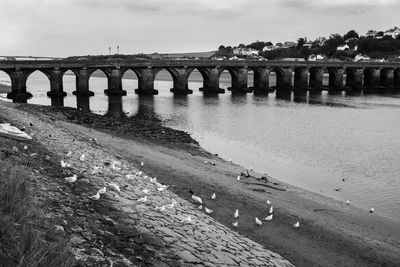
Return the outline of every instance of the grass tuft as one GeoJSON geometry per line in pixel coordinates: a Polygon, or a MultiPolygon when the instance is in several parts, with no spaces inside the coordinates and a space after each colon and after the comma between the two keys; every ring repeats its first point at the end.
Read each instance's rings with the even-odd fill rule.
{"type": "Polygon", "coordinates": [[[33,184],[30,183],[28,172],[19,166],[14,166],[8,162],[0,160],[0,262],[0,266],[17,266],[26,267],[52,266],[63,267],[72,266],[74,262],[74,258],[68,248],[67,242],[64,238],[57,236],[51,226],[47,225],[44,218],[43,205],[38,205],[34,199],[32,192],[33,184]]]}

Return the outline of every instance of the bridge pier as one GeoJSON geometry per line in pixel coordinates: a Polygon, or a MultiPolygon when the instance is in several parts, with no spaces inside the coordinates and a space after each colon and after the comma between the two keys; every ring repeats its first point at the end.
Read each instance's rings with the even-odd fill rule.
{"type": "Polygon", "coordinates": [[[352,94],[356,94],[361,93],[363,85],[363,69],[359,68],[350,67],[346,69],[346,93],[352,94]]]}
{"type": "Polygon", "coordinates": [[[51,91],[47,92],[47,96],[51,98],[51,106],[60,107],[64,106],[64,98],[67,94],[67,93],[63,91],[63,78],[64,72],[63,72],[58,69],[54,69],[49,72],[50,86],[50,90],[51,91]]]}
{"type": "Polygon", "coordinates": [[[106,114],[104,115],[107,116],[115,118],[122,118],[126,117],[126,116],[123,111],[122,99],[122,95],[116,95],[110,94],[112,95],[108,95],[108,109],[106,114]]]}
{"type": "Polygon", "coordinates": [[[73,95],[78,96],[88,96],[86,97],[94,96],[94,92],[90,91],[89,88],[89,80],[90,76],[88,72],[87,68],[84,68],[80,69],[75,72],[76,76],[76,91],[73,92],[73,95]]]}
{"type": "Polygon", "coordinates": [[[157,95],[159,91],[154,89],[154,81],[157,71],[157,70],[150,67],[145,68],[137,69],[136,73],[138,77],[138,86],[139,88],[135,90],[135,93],[139,95],[157,95]]]}
{"type": "Polygon", "coordinates": [[[248,82],[248,69],[247,67],[244,67],[240,68],[230,68],[229,71],[232,77],[232,86],[227,89],[232,92],[234,94],[245,94],[251,92],[251,89],[249,89],[247,84],[248,82]]]}
{"type": "Polygon", "coordinates": [[[190,71],[186,68],[176,68],[170,71],[173,77],[173,88],[170,89],[170,92],[173,92],[175,96],[176,95],[183,95],[192,94],[193,92],[192,90],[188,89],[188,80],[190,73],[190,71]]]}
{"type": "Polygon", "coordinates": [[[322,67],[311,67],[309,71],[310,71],[310,79],[309,83],[310,91],[311,94],[316,93],[321,93],[321,92],[323,88],[323,77],[324,71],[322,67]]]}
{"type": "Polygon", "coordinates": [[[306,67],[298,67],[293,71],[295,72],[294,79],[294,94],[301,95],[305,95],[307,94],[308,82],[308,68],[306,67]]]}
{"type": "Polygon", "coordinates": [[[394,83],[394,69],[392,68],[382,68],[380,73],[381,85],[382,86],[386,88],[382,88],[382,93],[393,93],[394,91],[394,87],[393,89],[394,83]]]}
{"type": "Polygon", "coordinates": [[[127,92],[125,92],[127,91],[122,89],[122,73],[119,67],[115,68],[117,69],[112,69],[109,75],[108,80],[108,89],[104,90],[104,93],[109,96],[125,96],[127,92]]]}
{"type": "Polygon", "coordinates": [[[363,91],[365,92],[363,93],[374,93],[378,91],[378,89],[377,89],[380,85],[381,80],[380,75],[380,69],[378,68],[366,68],[364,71],[364,85],[365,87],[363,91]]]}
{"type": "Polygon", "coordinates": [[[223,93],[225,93],[225,90],[219,87],[219,79],[222,71],[221,71],[219,67],[216,67],[212,68],[205,68],[199,69],[203,77],[203,87],[199,89],[205,94],[212,95],[223,93]]]}
{"type": "Polygon", "coordinates": [[[400,88],[400,68],[396,68],[395,70],[394,68],[394,83],[393,81],[396,90],[399,90],[400,88]]]}
{"type": "Polygon", "coordinates": [[[329,76],[329,87],[328,92],[331,93],[340,93],[343,91],[344,87],[343,76],[344,78],[344,69],[342,68],[328,68],[329,76]]]}
{"type": "Polygon", "coordinates": [[[281,68],[276,70],[276,95],[279,97],[286,96],[291,94],[292,86],[292,75],[293,71],[292,68],[281,68]]]}
{"type": "Polygon", "coordinates": [[[13,102],[18,103],[27,103],[27,100],[31,98],[32,94],[26,91],[26,84],[27,74],[21,70],[13,70],[7,73],[9,74],[11,80],[11,84],[12,90],[11,92],[7,94],[7,98],[13,100],[13,102]]]}
{"type": "Polygon", "coordinates": [[[268,68],[255,68],[253,69],[254,77],[254,84],[252,88],[250,88],[254,93],[256,95],[268,95],[268,94],[271,89],[269,86],[269,81],[270,69],[268,68]]]}

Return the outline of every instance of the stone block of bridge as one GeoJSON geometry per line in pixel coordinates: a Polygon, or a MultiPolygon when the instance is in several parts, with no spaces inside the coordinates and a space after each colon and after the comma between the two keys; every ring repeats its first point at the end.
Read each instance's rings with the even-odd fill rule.
{"type": "Polygon", "coordinates": [[[31,93],[27,92],[15,92],[11,91],[13,92],[7,93],[7,98],[12,100],[13,102],[18,103],[27,103],[27,100],[33,97],[33,95],[31,93]]]}
{"type": "Polygon", "coordinates": [[[127,91],[125,90],[119,89],[121,90],[110,89],[106,89],[105,91],[104,89],[104,93],[108,96],[125,96],[127,95],[127,91]]]}
{"type": "Polygon", "coordinates": [[[331,93],[341,93],[344,89],[344,69],[342,68],[328,68],[329,76],[329,85],[328,92],[331,93]]]}
{"type": "Polygon", "coordinates": [[[185,88],[186,89],[176,88],[172,88],[171,87],[170,92],[174,93],[174,95],[185,95],[192,94],[193,92],[193,90],[185,88]]]}
{"type": "Polygon", "coordinates": [[[272,71],[268,68],[255,68],[253,69],[254,77],[254,86],[249,88],[252,90],[255,95],[268,95],[268,94],[271,90],[270,86],[269,85],[269,79],[270,71],[272,71]]]}
{"type": "Polygon", "coordinates": [[[346,70],[346,84],[345,88],[346,94],[356,95],[361,93],[363,89],[363,74],[364,70],[361,68],[348,67],[346,70]]]}
{"type": "Polygon", "coordinates": [[[311,67],[309,71],[310,72],[309,83],[309,90],[310,94],[320,94],[323,89],[323,77],[324,71],[322,67],[311,67]]]}
{"type": "Polygon", "coordinates": [[[380,69],[378,68],[371,68],[369,67],[364,70],[364,87],[363,92],[366,93],[375,93],[379,92],[380,88],[380,84],[381,80],[380,75],[380,69]]]}
{"type": "Polygon", "coordinates": [[[127,116],[126,115],[123,111],[122,96],[120,95],[108,95],[108,109],[105,115],[106,116],[114,118],[124,118],[127,116]]]}
{"type": "Polygon", "coordinates": [[[64,99],[67,95],[67,93],[63,91],[50,91],[46,93],[49,98],[51,98],[51,106],[59,107],[63,107],[64,105],[64,99]]]}

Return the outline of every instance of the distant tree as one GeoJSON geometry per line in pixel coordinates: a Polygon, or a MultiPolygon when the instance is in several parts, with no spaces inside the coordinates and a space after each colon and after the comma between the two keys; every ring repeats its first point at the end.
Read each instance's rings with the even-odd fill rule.
{"type": "MultiPolygon", "coordinates": [[[[269,42],[265,42],[265,46],[271,46],[274,44],[272,42],[268,41],[269,42]]],[[[399,34],[399,36],[400,36],[400,35],[399,34]]]]}
{"type": "Polygon", "coordinates": [[[354,38],[358,39],[359,38],[359,34],[354,30],[351,30],[347,32],[343,37],[344,40],[348,40],[349,39],[354,38]]]}
{"type": "Polygon", "coordinates": [[[250,48],[260,51],[265,47],[265,43],[261,41],[260,41],[256,40],[258,41],[252,43],[246,46],[249,48],[250,48]]]}
{"type": "Polygon", "coordinates": [[[307,60],[308,58],[311,54],[311,50],[309,48],[305,47],[301,47],[298,51],[299,56],[307,60]]]}
{"type": "Polygon", "coordinates": [[[307,41],[303,38],[298,38],[297,43],[297,48],[299,49],[303,47],[303,46],[306,42],[307,41]]]}
{"type": "Polygon", "coordinates": [[[383,37],[384,36],[384,32],[383,31],[379,31],[378,33],[377,31],[376,37],[383,37]]]}
{"type": "Polygon", "coordinates": [[[245,48],[246,46],[245,45],[241,43],[242,44],[239,44],[238,48],[245,48]]]}

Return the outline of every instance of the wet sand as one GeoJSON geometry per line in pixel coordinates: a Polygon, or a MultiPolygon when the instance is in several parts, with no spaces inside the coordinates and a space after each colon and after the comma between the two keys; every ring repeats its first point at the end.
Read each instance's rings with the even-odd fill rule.
{"type": "Polygon", "coordinates": [[[162,127],[161,122],[154,118],[134,118],[117,120],[92,114],[83,115],[70,108],[60,109],[30,105],[18,105],[18,107],[31,113],[61,121],[68,128],[96,137],[104,149],[125,158],[134,164],[138,164],[142,161],[146,162],[142,169],[149,175],[154,176],[162,183],[170,185],[173,192],[185,199],[190,199],[190,190],[205,199],[209,197],[210,192],[215,192],[219,200],[208,204],[213,211],[212,217],[232,229],[233,215],[235,209],[239,209],[239,227],[235,229],[241,234],[261,244],[266,248],[278,253],[298,266],[400,266],[400,223],[380,216],[378,211],[374,213],[304,190],[286,184],[287,192],[264,186],[259,174],[251,172],[251,178],[242,177],[239,183],[236,178],[245,169],[233,163],[227,162],[203,150],[185,133],[162,127]],[[257,228],[254,223],[254,217],[263,218],[267,216],[270,205],[266,204],[269,199],[274,209],[274,219],[257,228]],[[294,229],[292,224],[300,220],[300,228],[294,229]]]}

